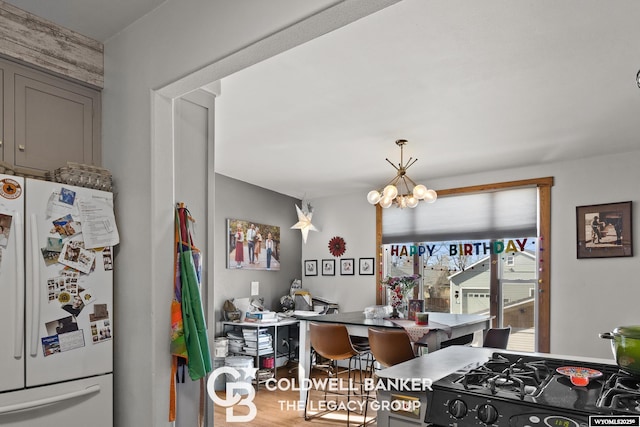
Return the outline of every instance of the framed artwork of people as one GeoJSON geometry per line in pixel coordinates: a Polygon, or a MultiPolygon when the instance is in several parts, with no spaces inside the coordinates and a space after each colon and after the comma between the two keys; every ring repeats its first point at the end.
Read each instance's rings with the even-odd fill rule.
{"type": "Polygon", "coordinates": [[[276,271],[280,270],[281,249],[280,244],[280,227],[247,220],[237,219],[227,219],[227,269],[234,269],[259,270],[276,271]]]}

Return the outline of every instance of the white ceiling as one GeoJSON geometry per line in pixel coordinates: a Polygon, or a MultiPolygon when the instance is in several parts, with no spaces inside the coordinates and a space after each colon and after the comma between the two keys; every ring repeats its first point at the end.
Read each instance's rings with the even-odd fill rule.
{"type": "MultiPolygon", "coordinates": [[[[311,198],[356,191],[365,192],[390,180],[395,173],[384,157],[397,164],[400,152],[393,141],[400,138],[409,140],[404,155],[420,159],[409,171],[409,176],[428,185],[431,179],[640,149],[640,91],[635,80],[640,64],[640,1],[620,0],[612,3],[599,0],[404,0],[364,19],[224,79],[216,110],[216,172],[296,197],[311,198]]],[[[95,0],[11,0],[12,4],[98,39],[105,40],[161,2],[151,0],[107,2],[95,0]],[[106,2],[121,6],[118,14],[100,13],[106,2]],[[68,22],[59,9],[71,9],[83,5],[68,22]]]]}

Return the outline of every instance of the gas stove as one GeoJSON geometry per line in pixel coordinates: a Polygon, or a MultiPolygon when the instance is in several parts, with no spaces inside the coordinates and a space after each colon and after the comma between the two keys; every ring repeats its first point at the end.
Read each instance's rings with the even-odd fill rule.
{"type": "Polygon", "coordinates": [[[449,374],[434,382],[427,396],[428,405],[425,420],[426,424],[441,426],[451,425],[459,427],[470,426],[584,427],[597,424],[589,416],[602,416],[603,424],[611,426],[611,420],[616,423],[623,419],[633,420],[633,425],[637,426],[640,419],[640,377],[631,375],[619,369],[617,365],[574,361],[550,357],[502,352],[495,352],[483,364],[449,374]],[[589,372],[592,377],[587,382],[582,378],[574,378],[575,384],[569,376],[562,372],[589,372]]]}

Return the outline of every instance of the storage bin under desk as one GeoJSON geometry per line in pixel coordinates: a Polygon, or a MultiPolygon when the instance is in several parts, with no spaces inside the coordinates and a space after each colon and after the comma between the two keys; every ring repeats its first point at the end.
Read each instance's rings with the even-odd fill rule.
{"type": "MultiPolygon", "coordinates": [[[[299,320],[295,319],[285,319],[274,322],[237,322],[223,321],[223,335],[226,336],[229,331],[234,330],[250,329],[255,330],[257,335],[266,330],[272,335],[272,344],[269,352],[260,353],[258,350],[255,355],[244,351],[233,351],[229,350],[229,355],[238,355],[254,357],[254,367],[260,369],[270,369],[274,378],[277,378],[278,358],[287,357],[287,362],[297,355],[296,348],[291,348],[294,342],[298,343],[299,324],[299,320]],[[262,368],[261,363],[261,357],[273,357],[273,367],[269,368],[262,368]],[[283,337],[281,329],[287,326],[288,332],[283,337]],[[286,346],[281,344],[282,339],[286,341],[286,346]],[[286,351],[278,349],[280,347],[286,347],[286,351]]],[[[256,381],[256,386],[266,381],[267,380],[256,381]]]]}

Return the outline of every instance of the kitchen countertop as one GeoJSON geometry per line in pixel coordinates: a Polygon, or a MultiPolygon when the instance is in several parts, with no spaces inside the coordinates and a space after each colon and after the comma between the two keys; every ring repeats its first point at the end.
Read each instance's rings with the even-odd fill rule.
{"type": "Polygon", "coordinates": [[[480,365],[486,361],[496,349],[479,348],[464,346],[450,346],[426,355],[420,356],[406,362],[378,371],[375,375],[382,380],[413,379],[417,378],[428,379],[434,382],[458,370],[467,370],[480,365]],[[472,364],[469,360],[473,360],[472,364]]]}
{"type": "Polygon", "coordinates": [[[598,364],[617,365],[613,359],[592,358],[542,353],[525,353],[489,348],[462,346],[451,346],[379,371],[376,374],[379,379],[393,384],[394,380],[403,379],[428,379],[434,382],[456,371],[465,371],[481,365],[487,361],[493,353],[497,352],[569,360],[598,364]]]}
{"type": "MultiPolygon", "coordinates": [[[[356,312],[350,312],[329,314],[313,316],[295,316],[300,320],[330,323],[341,323],[347,325],[361,325],[377,327],[381,327],[398,328],[399,326],[387,318],[381,319],[366,319],[363,312],[360,311],[356,312]]],[[[471,314],[457,314],[434,312],[429,312],[429,321],[434,323],[436,329],[445,326],[460,326],[469,323],[478,322],[478,318],[490,318],[487,316],[482,316],[471,314]]]]}
{"type": "Polygon", "coordinates": [[[320,315],[320,314],[313,316],[296,316],[299,320],[329,323],[339,323],[347,325],[361,325],[381,327],[397,328],[398,326],[387,319],[366,319],[364,313],[360,311],[356,312],[335,313],[320,315]]]}

